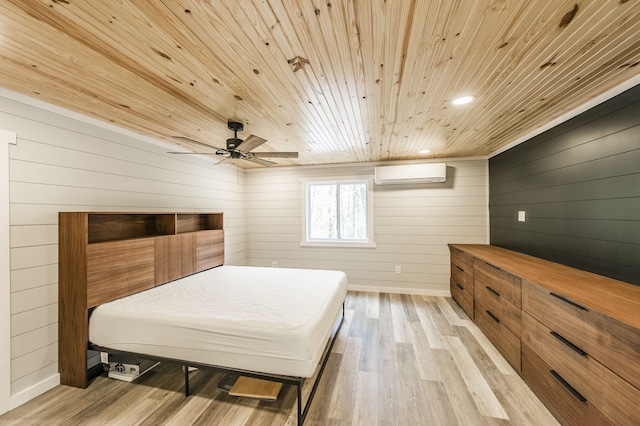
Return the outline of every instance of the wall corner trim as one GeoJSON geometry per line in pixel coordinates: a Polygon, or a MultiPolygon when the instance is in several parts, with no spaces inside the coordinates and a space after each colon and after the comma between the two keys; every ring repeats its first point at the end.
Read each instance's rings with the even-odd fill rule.
{"type": "Polygon", "coordinates": [[[17,136],[15,132],[0,129],[0,415],[10,409],[10,390],[11,384],[10,369],[10,344],[11,340],[10,333],[10,267],[9,206],[9,145],[17,145],[17,136]]]}

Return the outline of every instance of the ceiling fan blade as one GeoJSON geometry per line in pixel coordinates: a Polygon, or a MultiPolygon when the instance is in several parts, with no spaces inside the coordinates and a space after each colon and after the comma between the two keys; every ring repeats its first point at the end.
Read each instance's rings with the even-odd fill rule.
{"type": "Polygon", "coordinates": [[[221,148],[218,148],[209,144],[204,143],[187,137],[179,136],[173,136],[173,138],[178,139],[180,139],[188,142],[193,143],[213,149],[218,150],[221,148]]]}
{"type": "Polygon", "coordinates": [[[166,152],[170,154],[183,155],[217,155],[217,153],[215,152],[184,152],[178,151],[180,152],[172,151],[166,152]]]}
{"type": "Polygon", "coordinates": [[[252,162],[268,167],[272,165],[277,164],[276,163],[256,157],[250,156],[247,157],[243,157],[244,160],[252,162]]]}
{"type": "Polygon", "coordinates": [[[269,158],[298,158],[298,152],[253,152],[249,154],[256,156],[254,157],[269,158]]]}
{"type": "Polygon", "coordinates": [[[220,165],[230,163],[233,159],[234,158],[230,156],[221,160],[214,164],[216,165],[220,165]]]}
{"type": "Polygon", "coordinates": [[[242,142],[235,148],[246,153],[252,150],[265,143],[267,141],[264,139],[254,135],[251,135],[242,142]]]}

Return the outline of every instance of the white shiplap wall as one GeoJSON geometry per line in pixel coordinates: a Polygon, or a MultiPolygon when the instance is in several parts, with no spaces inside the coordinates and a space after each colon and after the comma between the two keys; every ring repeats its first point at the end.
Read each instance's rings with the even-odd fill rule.
{"type": "Polygon", "coordinates": [[[343,176],[373,176],[374,164],[255,169],[246,172],[245,188],[246,200],[246,262],[253,266],[271,266],[273,261],[277,261],[279,267],[338,269],[347,272],[350,288],[356,289],[425,294],[448,294],[450,270],[448,243],[488,243],[488,208],[487,179],[488,165],[485,159],[438,160],[447,163],[447,182],[442,184],[374,186],[374,220],[375,248],[321,248],[301,247],[302,227],[301,179],[343,176]],[[395,266],[401,266],[402,274],[395,274],[395,266]]]}
{"type": "Polygon", "coordinates": [[[207,211],[224,212],[226,264],[243,264],[245,245],[243,175],[231,166],[213,167],[213,162],[191,156],[172,156],[166,153],[167,149],[133,136],[91,123],[90,119],[77,120],[70,114],[61,115],[0,96],[0,128],[17,133],[17,145],[10,145],[9,155],[11,372],[11,394],[15,405],[34,396],[55,381],[58,370],[57,324],[58,238],[58,211],[207,211]]]}

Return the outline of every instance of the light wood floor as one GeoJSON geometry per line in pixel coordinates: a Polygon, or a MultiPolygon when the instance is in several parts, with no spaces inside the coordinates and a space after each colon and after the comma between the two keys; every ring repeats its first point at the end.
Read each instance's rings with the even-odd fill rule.
{"type": "MultiPolygon", "coordinates": [[[[450,298],[350,292],[347,299],[345,319],[314,400],[305,425],[555,425],[556,421],[502,357],[450,298]]],[[[183,376],[180,366],[163,363],[133,383],[99,377],[85,390],[59,386],[0,417],[0,425],[271,425],[296,424],[296,389],[290,388],[278,402],[270,403],[244,398],[231,397],[215,389],[222,373],[204,368],[191,373],[191,397],[185,398],[183,392],[183,376]]]]}

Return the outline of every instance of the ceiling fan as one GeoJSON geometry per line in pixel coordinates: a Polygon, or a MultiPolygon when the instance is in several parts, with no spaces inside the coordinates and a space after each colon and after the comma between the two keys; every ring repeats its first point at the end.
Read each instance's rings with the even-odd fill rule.
{"type": "Polygon", "coordinates": [[[243,141],[237,137],[237,132],[244,130],[243,124],[239,122],[229,121],[228,128],[234,132],[234,137],[226,140],[226,148],[220,148],[182,136],[174,136],[174,138],[183,140],[210,148],[215,150],[215,152],[168,152],[172,154],[186,154],[190,155],[195,154],[212,155],[223,156],[224,158],[216,163],[216,165],[228,163],[235,159],[241,159],[262,165],[268,167],[277,163],[263,159],[264,157],[271,158],[298,158],[298,152],[250,152],[254,149],[266,142],[266,140],[252,134],[243,141]]]}

